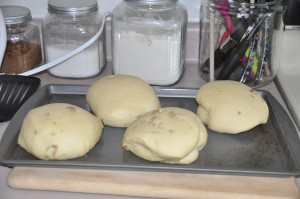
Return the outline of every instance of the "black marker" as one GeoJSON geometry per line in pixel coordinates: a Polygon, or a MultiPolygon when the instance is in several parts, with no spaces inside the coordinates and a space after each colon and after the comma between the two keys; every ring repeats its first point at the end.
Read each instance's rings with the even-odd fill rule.
{"type": "MultiPolygon", "coordinates": [[[[241,40],[246,30],[243,23],[239,23],[237,27],[233,33],[229,36],[226,39],[214,52],[214,67],[215,69],[221,66],[221,65],[230,53],[241,40]]],[[[201,69],[204,74],[208,74],[209,72],[209,70],[210,62],[209,57],[202,66],[201,69]]]]}
{"type": "Polygon", "coordinates": [[[245,53],[250,44],[251,41],[258,31],[263,21],[267,18],[268,14],[267,12],[257,23],[250,32],[237,46],[230,54],[228,58],[225,61],[224,65],[219,74],[217,78],[217,80],[225,80],[229,78],[231,74],[234,70],[238,64],[240,59],[245,53]]]}

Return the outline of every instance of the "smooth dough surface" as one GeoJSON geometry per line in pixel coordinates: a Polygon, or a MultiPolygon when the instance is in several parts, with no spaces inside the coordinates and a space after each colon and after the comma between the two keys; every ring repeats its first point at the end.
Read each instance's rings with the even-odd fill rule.
{"type": "Polygon", "coordinates": [[[126,129],[122,143],[125,149],[144,159],[152,161],[158,161],[173,164],[188,164],[196,160],[199,154],[199,152],[205,145],[207,141],[207,133],[206,129],[198,116],[189,110],[175,107],[166,107],[158,110],[150,112],[140,117],[126,129]]]}
{"type": "Polygon", "coordinates": [[[269,114],[269,110],[267,104],[257,91],[239,82],[228,80],[224,80],[220,81],[215,81],[204,84],[199,90],[196,96],[196,101],[198,102],[199,106],[197,110],[197,114],[203,122],[205,124],[207,124],[208,128],[217,132],[235,134],[249,130],[260,124],[263,124],[267,122],[269,114]]]}
{"type": "Polygon", "coordinates": [[[101,119],[104,124],[115,127],[126,127],[138,118],[137,117],[146,113],[150,111],[160,109],[160,102],[153,88],[143,80],[139,78],[134,76],[124,75],[113,75],[111,76],[107,76],[98,80],[92,84],[88,90],[86,99],[91,108],[95,115],[101,119]]]}
{"type": "Polygon", "coordinates": [[[18,139],[18,144],[27,151],[40,159],[49,160],[63,160],[81,157],[94,147],[99,140],[103,129],[103,125],[100,119],[99,119],[92,114],[81,108],[70,104],[62,103],[52,103],[32,109],[26,116],[23,122],[18,139]]]}

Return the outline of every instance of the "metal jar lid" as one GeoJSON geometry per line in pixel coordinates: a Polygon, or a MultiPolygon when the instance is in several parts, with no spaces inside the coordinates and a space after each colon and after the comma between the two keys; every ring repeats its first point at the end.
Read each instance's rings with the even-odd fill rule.
{"type": "Polygon", "coordinates": [[[92,13],[97,11],[98,9],[98,4],[97,0],[49,0],[48,3],[48,11],[52,13],[63,15],[82,15],[92,13]]]}
{"type": "Polygon", "coordinates": [[[153,4],[158,3],[167,3],[165,2],[170,3],[175,3],[179,0],[126,0],[124,1],[130,2],[145,3],[155,3],[153,4]]]}
{"type": "Polygon", "coordinates": [[[11,25],[18,24],[30,21],[32,20],[31,12],[28,8],[20,6],[0,6],[1,10],[2,10],[6,26],[7,25],[11,25]]]}

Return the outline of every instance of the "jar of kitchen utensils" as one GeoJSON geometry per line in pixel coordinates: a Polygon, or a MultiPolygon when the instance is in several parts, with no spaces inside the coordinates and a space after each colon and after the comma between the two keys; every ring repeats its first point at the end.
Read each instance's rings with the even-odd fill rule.
{"type": "Polygon", "coordinates": [[[199,68],[201,77],[208,81],[217,80],[224,80],[228,79],[242,82],[251,87],[259,87],[268,84],[274,79],[277,70],[280,64],[280,51],[281,39],[284,26],[283,21],[283,15],[285,8],[280,0],[252,2],[246,1],[211,0],[203,1],[200,11],[200,45],[199,68]]]}
{"type": "Polygon", "coordinates": [[[112,40],[113,74],[121,74],[138,76],[143,79],[148,83],[154,85],[169,85],[178,81],[183,71],[185,58],[185,44],[186,36],[187,14],[186,8],[175,0],[124,0],[113,10],[112,17],[112,40]]]}
{"type": "Polygon", "coordinates": [[[42,54],[40,34],[38,26],[32,23],[32,19],[31,12],[28,8],[20,6],[1,6],[6,27],[7,39],[5,54],[4,55],[1,66],[1,73],[14,74],[18,74],[32,69],[36,67],[41,64],[42,58],[42,54]]]}
{"type": "MultiPolygon", "coordinates": [[[[97,0],[48,0],[48,15],[44,18],[42,26],[43,34],[44,53],[46,62],[50,62],[59,58],[77,48],[90,39],[97,33],[101,25],[100,17],[98,11],[98,5],[97,0]]],[[[74,56],[52,68],[49,70],[50,74],[58,77],[73,78],[85,78],[94,76],[100,73],[106,62],[106,58],[104,44],[104,36],[103,32],[99,39],[87,48],[74,56]]]]}

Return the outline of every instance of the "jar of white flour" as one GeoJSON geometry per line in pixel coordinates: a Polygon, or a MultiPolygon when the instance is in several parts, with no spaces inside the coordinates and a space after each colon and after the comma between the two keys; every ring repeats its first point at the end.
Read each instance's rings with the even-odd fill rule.
{"type": "MultiPolygon", "coordinates": [[[[50,62],[59,58],[77,48],[90,39],[97,33],[100,28],[101,22],[98,10],[98,4],[97,0],[48,0],[48,15],[44,18],[42,27],[43,31],[43,39],[45,58],[46,62],[50,62]]],[[[72,78],[83,78],[95,76],[100,73],[106,62],[106,59],[104,45],[104,34],[95,42],[87,48],[74,56],[49,70],[51,74],[59,77],[72,78]]]]}
{"type": "Polygon", "coordinates": [[[185,58],[185,44],[186,36],[187,14],[186,8],[175,0],[124,0],[113,10],[112,17],[112,42],[113,70],[114,74],[132,75],[137,76],[143,79],[148,83],[154,85],[168,85],[176,83],[179,79],[183,71],[185,58]]]}

